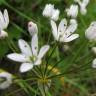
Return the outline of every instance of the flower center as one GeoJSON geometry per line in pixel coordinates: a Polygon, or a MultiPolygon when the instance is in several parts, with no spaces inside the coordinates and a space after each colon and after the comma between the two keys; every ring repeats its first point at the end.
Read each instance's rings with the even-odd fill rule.
{"type": "Polygon", "coordinates": [[[31,62],[35,62],[37,58],[36,56],[30,56],[30,60],[31,62]]]}
{"type": "Polygon", "coordinates": [[[40,82],[38,83],[44,84],[48,84],[49,82],[51,80],[46,77],[45,77],[43,78],[42,78],[38,80],[40,82]]]}

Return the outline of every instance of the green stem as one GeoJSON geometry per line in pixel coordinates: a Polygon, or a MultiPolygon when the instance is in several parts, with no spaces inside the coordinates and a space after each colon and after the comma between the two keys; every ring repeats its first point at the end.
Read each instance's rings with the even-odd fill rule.
{"type": "Polygon", "coordinates": [[[29,39],[30,37],[28,33],[27,35],[27,32],[23,29],[13,22],[11,20],[11,24],[15,27],[21,32],[25,34],[29,39]]]}
{"type": "Polygon", "coordinates": [[[65,60],[63,59],[62,59],[55,64],[54,65],[47,73],[49,75],[52,70],[60,63],[65,60]]]}
{"type": "Polygon", "coordinates": [[[59,49],[57,45],[56,51],[57,59],[57,61],[60,61],[59,49]]]}
{"type": "Polygon", "coordinates": [[[46,75],[48,64],[50,60],[50,59],[54,52],[58,44],[58,43],[57,41],[48,59],[45,67],[44,76],[46,75]]]}
{"type": "Polygon", "coordinates": [[[36,74],[38,78],[42,78],[41,77],[36,70],[32,69],[32,71],[36,74]]]}
{"type": "Polygon", "coordinates": [[[65,74],[73,73],[73,72],[80,72],[88,68],[84,67],[85,66],[89,64],[91,60],[82,66],[76,69],[73,69],[67,72],[63,72],[64,73],[58,74],[58,75],[53,75],[48,77],[48,79],[58,77],[65,75],[65,74]],[[78,70],[76,71],[76,70],[78,70]],[[83,68],[82,67],[83,67],[83,68]],[[82,69],[81,68],[82,68],[82,69]],[[81,70],[80,69],[81,69],[81,70]]]}

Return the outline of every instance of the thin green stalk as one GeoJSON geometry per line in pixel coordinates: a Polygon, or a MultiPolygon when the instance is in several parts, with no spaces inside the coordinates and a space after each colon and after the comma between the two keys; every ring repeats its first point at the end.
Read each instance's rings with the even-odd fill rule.
{"type": "Polygon", "coordinates": [[[61,60],[60,59],[59,49],[57,45],[56,51],[57,61],[61,60]]]}
{"type": "Polygon", "coordinates": [[[41,77],[36,70],[32,69],[32,71],[39,77],[37,78],[41,78],[41,77]]]}
{"type": "Polygon", "coordinates": [[[76,83],[76,81],[71,80],[66,77],[65,76],[65,81],[72,85],[73,85],[81,90],[81,92],[82,92],[87,95],[84,96],[89,96],[89,94],[87,90],[86,91],[86,87],[85,89],[84,86],[79,85],[81,84],[76,83]]]}
{"type": "Polygon", "coordinates": [[[48,64],[50,60],[50,59],[54,52],[58,44],[59,43],[56,43],[48,59],[46,63],[44,74],[44,77],[46,75],[48,64]]]}
{"type": "MultiPolygon", "coordinates": [[[[78,68],[74,70],[74,69],[67,72],[63,72],[63,73],[57,75],[49,76],[48,79],[57,77],[62,76],[66,74],[73,73],[75,70],[75,73],[77,69],[77,73],[79,71],[79,72],[86,69],[86,66],[85,69],[80,70],[82,67],[78,67],[80,68],[78,68]]],[[[87,65],[91,62],[89,62],[85,65],[87,65]]],[[[84,68],[84,65],[83,67],[84,68]]]]}
{"type": "Polygon", "coordinates": [[[21,79],[18,79],[14,80],[14,83],[16,83],[20,81],[26,81],[37,80],[39,78],[33,77],[32,78],[24,79],[25,80],[21,79]]]}
{"type": "Polygon", "coordinates": [[[23,29],[13,22],[11,20],[11,24],[15,27],[21,32],[25,34],[29,39],[30,37],[28,33],[27,35],[27,32],[23,29]]]}
{"type": "Polygon", "coordinates": [[[50,31],[48,38],[47,44],[49,44],[49,43],[51,36],[52,33],[50,31]]]}
{"type": "Polygon", "coordinates": [[[38,72],[43,78],[43,74],[41,69],[40,69],[37,65],[34,69],[38,71],[38,72]]]}
{"type": "Polygon", "coordinates": [[[52,70],[60,63],[65,60],[63,59],[62,59],[55,64],[54,65],[47,73],[49,75],[52,70]]]}

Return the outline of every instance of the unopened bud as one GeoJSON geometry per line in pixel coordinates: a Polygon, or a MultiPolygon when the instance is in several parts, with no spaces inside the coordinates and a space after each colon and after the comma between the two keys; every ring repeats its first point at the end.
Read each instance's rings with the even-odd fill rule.
{"type": "Polygon", "coordinates": [[[31,21],[28,23],[28,30],[31,36],[33,36],[33,35],[38,33],[38,29],[36,24],[31,21]]]}

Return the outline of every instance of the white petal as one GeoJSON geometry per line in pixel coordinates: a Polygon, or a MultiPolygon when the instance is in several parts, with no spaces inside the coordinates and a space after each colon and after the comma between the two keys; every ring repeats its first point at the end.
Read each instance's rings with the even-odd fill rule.
{"type": "Polygon", "coordinates": [[[46,5],[43,11],[43,16],[50,17],[52,16],[52,12],[54,9],[54,5],[50,4],[46,4],[46,5]]]}
{"type": "Polygon", "coordinates": [[[32,56],[32,52],[30,47],[27,42],[21,39],[19,39],[18,44],[21,50],[21,52],[27,56],[32,56]]]}
{"type": "Polygon", "coordinates": [[[64,19],[62,19],[58,27],[58,33],[59,35],[62,34],[60,35],[64,34],[64,32],[66,29],[67,25],[67,21],[64,17],[64,19]]]}
{"type": "Polygon", "coordinates": [[[86,15],[87,11],[86,7],[82,7],[81,6],[80,11],[82,15],[86,15]]]}
{"type": "Polygon", "coordinates": [[[71,16],[72,18],[76,18],[78,14],[78,5],[72,4],[69,9],[67,9],[66,8],[67,16],[71,16]]]}
{"type": "Polygon", "coordinates": [[[33,68],[33,64],[31,63],[25,63],[21,64],[20,68],[20,72],[23,73],[28,71],[32,69],[33,68]]]}
{"type": "Polygon", "coordinates": [[[7,55],[8,58],[14,61],[21,62],[26,62],[27,61],[26,56],[25,56],[21,54],[16,53],[12,53],[12,54],[7,55]]]}
{"type": "Polygon", "coordinates": [[[2,12],[0,10],[0,28],[2,31],[5,27],[4,22],[4,18],[2,12]]]}
{"type": "Polygon", "coordinates": [[[39,59],[42,59],[43,57],[49,49],[51,47],[48,45],[46,45],[41,48],[39,53],[38,56],[39,59]]]}
{"type": "Polygon", "coordinates": [[[86,7],[90,1],[91,0],[83,0],[83,2],[82,2],[85,6],[86,7]]]}
{"type": "Polygon", "coordinates": [[[60,11],[57,9],[53,9],[52,14],[52,15],[51,19],[55,21],[57,21],[59,18],[60,11]]]}
{"type": "Polygon", "coordinates": [[[4,82],[0,83],[0,89],[5,89],[9,87],[12,83],[12,75],[6,72],[1,72],[0,74],[0,78],[5,78],[6,80],[4,82]]]}
{"type": "Polygon", "coordinates": [[[68,42],[72,41],[80,36],[78,35],[80,34],[74,34],[70,36],[64,40],[64,42],[68,42]]]}
{"type": "Polygon", "coordinates": [[[38,35],[36,33],[32,38],[31,44],[32,50],[32,54],[35,56],[37,56],[38,50],[38,35]]]}
{"type": "Polygon", "coordinates": [[[41,63],[41,59],[37,59],[34,64],[35,65],[40,65],[41,63]]]}
{"type": "Polygon", "coordinates": [[[76,20],[75,19],[71,19],[70,22],[70,24],[67,29],[65,33],[67,37],[68,36],[71,35],[74,31],[75,33],[75,29],[76,30],[78,25],[76,20]]]}
{"type": "Polygon", "coordinates": [[[58,37],[58,35],[56,23],[52,20],[51,21],[52,33],[56,41],[57,40],[58,40],[59,35],[58,37]]]}
{"type": "Polygon", "coordinates": [[[96,68],[96,59],[94,59],[92,63],[92,67],[95,68],[96,68]]]}
{"type": "Polygon", "coordinates": [[[5,8],[4,12],[4,16],[5,26],[4,26],[6,29],[9,23],[9,19],[8,12],[5,8]]]}

